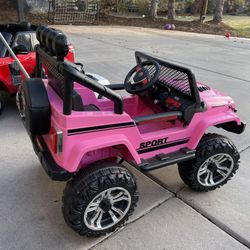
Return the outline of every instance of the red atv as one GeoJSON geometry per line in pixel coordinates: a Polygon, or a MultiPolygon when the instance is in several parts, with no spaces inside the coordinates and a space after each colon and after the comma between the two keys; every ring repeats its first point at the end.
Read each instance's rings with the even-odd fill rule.
{"type": "MultiPolygon", "coordinates": [[[[24,67],[29,75],[33,76],[35,74],[36,60],[35,51],[35,47],[38,43],[35,33],[37,26],[31,24],[26,22],[16,24],[8,24],[0,25],[0,31],[5,39],[16,55],[17,57],[24,67]]],[[[20,68],[13,58],[10,55],[6,47],[0,39],[0,91],[4,91],[12,95],[16,93],[19,85],[25,77],[20,70],[20,68]]],[[[69,44],[69,52],[67,56],[67,59],[73,62],[74,60],[74,51],[73,47],[69,44]]],[[[2,96],[0,93],[0,115],[3,111],[4,105],[4,101],[2,96]]]]}

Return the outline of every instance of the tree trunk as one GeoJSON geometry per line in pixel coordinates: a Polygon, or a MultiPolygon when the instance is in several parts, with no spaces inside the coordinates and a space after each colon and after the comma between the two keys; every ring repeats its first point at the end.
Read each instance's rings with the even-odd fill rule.
{"type": "Polygon", "coordinates": [[[150,16],[152,18],[156,18],[157,16],[158,6],[159,0],[153,0],[151,1],[150,16]]]}
{"type": "Polygon", "coordinates": [[[213,20],[216,22],[221,22],[222,20],[223,14],[224,0],[217,0],[216,2],[216,6],[214,15],[213,20]]]}
{"type": "Polygon", "coordinates": [[[18,18],[18,22],[22,22],[25,21],[24,6],[24,0],[18,0],[17,10],[18,18]]]}
{"type": "Polygon", "coordinates": [[[168,3],[168,19],[172,20],[175,19],[175,0],[169,0],[168,3]]]}
{"type": "Polygon", "coordinates": [[[202,3],[200,15],[200,21],[202,24],[205,20],[208,6],[208,0],[203,0],[202,3]]]}
{"type": "Polygon", "coordinates": [[[199,13],[202,7],[203,1],[204,0],[194,0],[194,1],[191,6],[191,14],[195,14],[199,13]]]}

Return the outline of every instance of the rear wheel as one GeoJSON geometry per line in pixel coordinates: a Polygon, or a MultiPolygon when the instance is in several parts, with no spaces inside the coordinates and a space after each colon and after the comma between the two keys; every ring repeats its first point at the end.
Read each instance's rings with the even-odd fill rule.
{"type": "Polygon", "coordinates": [[[0,116],[3,112],[4,108],[4,100],[2,95],[0,93],[0,116]]]}
{"type": "Polygon", "coordinates": [[[202,139],[197,148],[196,154],[196,158],[193,160],[179,164],[179,168],[178,168],[180,176],[185,183],[192,189],[196,191],[206,191],[213,190],[227,183],[235,173],[238,168],[239,164],[239,159],[240,157],[238,152],[232,141],[225,137],[220,135],[214,134],[206,134],[202,139]]]}
{"type": "Polygon", "coordinates": [[[81,235],[94,236],[104,235],[105,234],[113,231],[124,223],[133,212],[138,200],[138,194],[135,180],[132,174],[127,169],[120,165],[115,163],[102,163],[97,165],[93,165],[83,170],[72,179],[67,185],[64,192],[63,201],[63,206],[62,210],[66,222],[70,227],[81,235]]]}

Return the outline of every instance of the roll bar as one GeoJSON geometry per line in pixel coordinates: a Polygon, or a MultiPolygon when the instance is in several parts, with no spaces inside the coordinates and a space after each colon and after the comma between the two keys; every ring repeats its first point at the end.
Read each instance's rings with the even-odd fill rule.
{"type": "MultiPolygon", "coordinates": [[[[123,114],[123,101],[121,96],[117,93],[111,89],[102,85],[81,72],[77,71],[77,66],[72,63],[66,60],[62,59],[61,52],[58,48],[59,46],[54,48],[58,50],[56,54],[60,56],[51,55],[49,51],[45,48],[38,45],[36,48],[36,61],[37,67],[36,76],[42,78],[42,63],[56,78],[57,72],[62,76],[62,82],[64,91],[63,102],[63,115],[70,115],[72,112],[72,106],[73,86],[74,82],[76,82],[107,98],[114,102],[114,112],[117,114],[123,114]]],[[[64,46],[60,45],[65,52],[64,46]]],[[[62,40],[67,41],[60,38],[60,44],[62,40]]],[[[56,41],[54,44],[56,45],[56,41]]]]}
{"type": "MultiPolygon", "coordinates": [[[[144,53],[139,51],[136,51],[135,53],[136,61],[137,63],[141,63],[143,59],[148,60],[154,60],[158,62],[162,67],[167,69],[168,71],[170,68],[172,74],[170,78],[174,75],[178,76],[183,75],[181,76],[186,76],[188,80],[188,83],[190,91],[191,96],[190,94],[191,99],[195,102],[197,107],[199,108],[201,107],[201,103],[200,98],[198,91],[195,77],[191,70],[187,68],[171,63],[167,62],[144,53]]],[[[181,85],[179,84],[178,84],[179,86],[181,85]]]]}
{"type": "MultiPolygon", "coordinates": [[[[58,65],[58,71],[72,81],[74,81],[88,88],[102,96],[106,97],[114,102],[114,112],[117,114],[122,114],[123,112],[123,101],[121,96],[117,93],[111,89],[102,85],[96,81],[92,79],[86,75],[80,72],[69,64],[66,60],[58,65]]],[[[68,98],[64,98],[67,99],[68,101],[68,98]]]]}

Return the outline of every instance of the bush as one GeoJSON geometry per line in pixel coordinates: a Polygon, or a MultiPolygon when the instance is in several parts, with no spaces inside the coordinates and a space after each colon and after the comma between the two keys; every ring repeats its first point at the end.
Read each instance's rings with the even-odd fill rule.
{"type": "Polygon", "coordinates": [[[150,4],[150,0],[137,0],[136,2],[137,8],[138,6],[138,12],[141,14],[145,14],[146,16],[149,12],[150,4]]]}
{"type": "Polygon", "coordinates": [[[122,1],[120,1],[119,3],[118,1],[117,8],[117,12],[120,13],[124,13],[128,12],[127,4],[122,1]]]}

